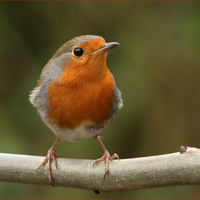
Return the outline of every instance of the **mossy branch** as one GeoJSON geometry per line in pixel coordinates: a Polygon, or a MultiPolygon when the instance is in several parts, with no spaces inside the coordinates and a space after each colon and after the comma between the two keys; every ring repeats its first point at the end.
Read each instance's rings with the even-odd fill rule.
{"type": "MultiPolygon", "coordinates": [[[[58,171],[52,163],[52,172],[53,182],[55,186],[78,188],[98,191],[107,192],[121,190],[131,190],[152,188],[169,186],[186,185],[200,185],[200,154],[199,149],[188,147],[185,153],[180,154],[180,152],[162,155],[128,159],[123,159],[110,161],[110,165],[109,172],[106,176],[105,180],[103,180],[104,170],[104,162],[98,164],[93,168],[94,160],[69,159],[63,158],[57,158],[58,167],[58,171]]],[[[45,157],[38,156],[20,155],[0,153],[0,181],[5,182],[24,183],[42,185],[47,185],[51,186],[48,176],[46,165],[36,173],[36,170],[45,157]]]]}

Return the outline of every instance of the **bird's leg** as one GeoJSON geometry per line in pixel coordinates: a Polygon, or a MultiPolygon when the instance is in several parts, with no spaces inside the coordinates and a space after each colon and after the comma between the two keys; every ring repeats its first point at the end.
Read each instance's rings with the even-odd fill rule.
{"type": "Polygon", "coordinates": [[[99,143],[101,146],[104,152],[103,156],[95,161],[93,165],[94,168],[94,165],[100,162],[105,161],[105,171],[104,175],[103,180],[105,180],[105,177],[109,170],[109,161],[114,159],[117,158],[119,159],[119,156],[115,153],[111,156],[110,157],[110,153],[109,153],[101,140],[99,135],[95,137],[94,137],[99,143]]]}
{"type": "Polygon", "coordinates": [[[58,137],[50,149],[48,150],[47,155],[43,162],[41,164],[36,171],[37,171],[48,162],[47,168],[48,170],[48,174],[49,174],[48,176],[51,183],[54,188],[54,185],[52,181],[51,168],[51,161],[53,160],[55,166],[58,170],[57,165],[56,157],[57,158],[59,157],[59,155],[56,155],[54,151],[54,149],[60,139],[58,137]]]}

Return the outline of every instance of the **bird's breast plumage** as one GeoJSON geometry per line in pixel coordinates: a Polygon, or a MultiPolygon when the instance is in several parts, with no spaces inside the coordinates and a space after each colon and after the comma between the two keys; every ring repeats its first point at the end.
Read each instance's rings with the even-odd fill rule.
{"type": "MultiPolygon", "coordinates": [[[[49,118],[50,122],[56,123],[59,128],[64,129],[68,128],[73,130],[80,126],[84,122],[90,122],[95,125],[99,125],[109,118],[113,104],[114,90],[114,80],[112,75],[108,69],[103,73],[102,77],[89,77],[93,75],[90,73],[85,73],[80,70],[74,71],[68,68],[63,73],[62,77],[58,78],[57,81],[51,83],[48,89],[49,96],[48,97],[49,104],[51,108],[48,113],[49,118]],[[76,78],[72,75],[76,73],[76,78]]],[[[90,128],[89,126],[84,128],[90,128]]]]}

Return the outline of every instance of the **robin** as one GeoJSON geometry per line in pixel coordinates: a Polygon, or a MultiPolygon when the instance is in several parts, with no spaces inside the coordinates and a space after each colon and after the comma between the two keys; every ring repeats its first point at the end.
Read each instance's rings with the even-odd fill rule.
{"type": "Polygon", "coordinates": [[[57,139],[48,151],[45,159],[37,170],[47,163],[47,165],[49,179],[52,184],[51,165],[52,159],[57,169],[57,165],[56,158],[59,156],[55,154],[54,149],[60,139],[72,142],[76,139],[81,138],[95,138],[100,144],[104,152],[103,156],[95,161],[94,165],[102,161],[105,161],[105,167],[104,180],[109,168],[109,161],[119,157],[116,153],[111,156],[104,145],[100,138],[101,133],[114,119],[118,111],[123,105],[121,94],[115,79],[107,67],[106,60],[108,51],[118,45],[120,44],[116,42],[106,43],[103,37],[91,35],[86,35],[82,36],[76,37],[62,45],[44,67],[38,80],[36,86],[31,93],[29,97],[31,102],[36,109],[46,126],[56,135],[57,139]]]}

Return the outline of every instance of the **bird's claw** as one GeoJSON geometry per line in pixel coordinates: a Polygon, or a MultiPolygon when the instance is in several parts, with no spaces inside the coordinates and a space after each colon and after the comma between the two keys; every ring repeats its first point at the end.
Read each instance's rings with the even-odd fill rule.
{"type": "Polygon", "coordinates": [[[51,165],[52,159],[57,170],[58,168],[56,158],[60,157],[58,156],[60,155],[56,155],[53,149],[49,149],[49,152],[48,150],[47,155],[43,162],[42,162],[36,171],[36,172],[43,166],[47,163],[48,163],[47,167],[48,171],[48,177],[53,187],[54,187],[54,185],[52,181],[51,169],[51,165]]]}
{"type": "Polygon", "coordinates": [[[94,162],[93,167],[98,163],[104,161],[105,161],[105,174],[104,172],[103,180],[105,180],[105,177],[109,170],[109,161],[110,161],[116,158],[119,160],[119,156],[115,153],[111,156],[110,157],[110,153],[106,150],[101,158],[98,159],[94,162]]]}

